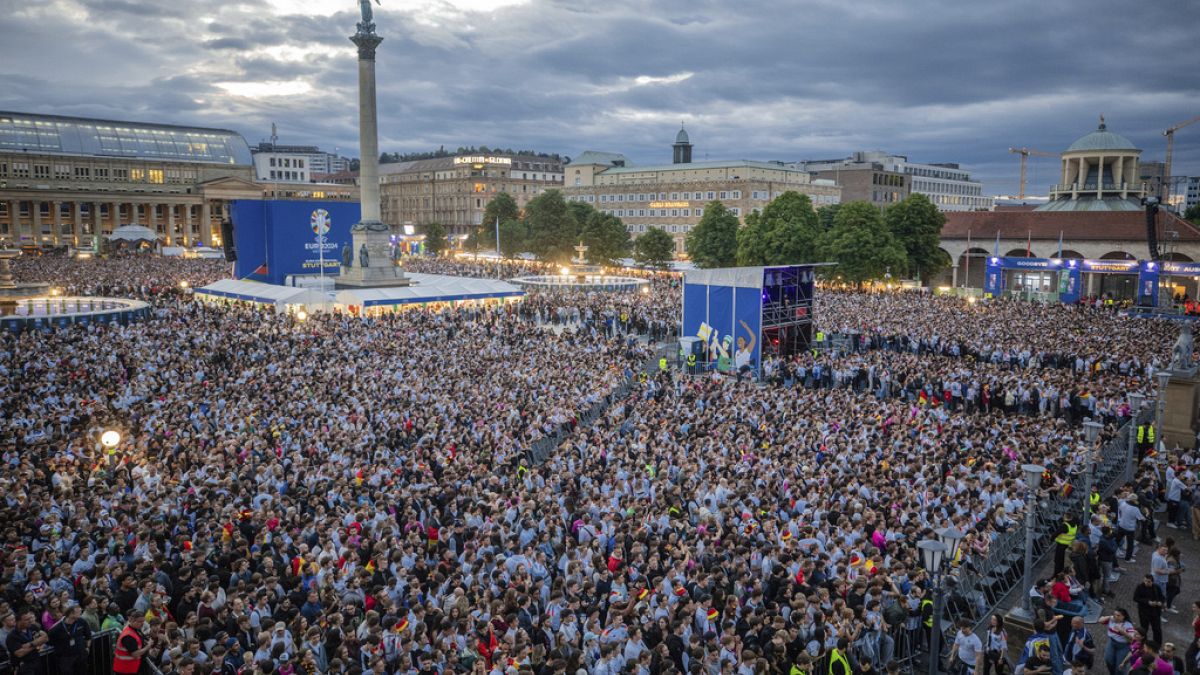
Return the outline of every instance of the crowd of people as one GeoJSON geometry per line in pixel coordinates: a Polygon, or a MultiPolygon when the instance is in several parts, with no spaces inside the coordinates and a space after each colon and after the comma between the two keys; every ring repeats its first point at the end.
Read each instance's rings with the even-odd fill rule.
{"type": "MultiPolygon", "coordinates": [[[[48,644],[62,672],[86,672],[88,634],[117,631],[115,666],[175,673],[790,673],[846,675],[894,670],[927,636],[933,622],[931,580],[915,545],[938,529],[954,526],[967,535],[950,574],[966,574],[1037,500],[1056,500],[1088,463],[1081,417],[1100,418],[1107,439],[1130,414],[1122,395],[1132,387],[1148,388],[1168,331],[1152,322],[997,303],[988,309],[921,296],[820,295],[822,330],[859,336],[854,346],[772,363],[768,384],[653,365],[677,322],[679,278],[658,275],[645,295],[532,294],[520,305],[400,314],[377,320],[317,313],[304,320],[246,306],[214,306],[192,301],[179,282],[198,285],[222,273],[221,264],[135,258],[121,261],[21,261],[18,274],[70,286],[70,294],[131,294],[152,301],[156,313],[144,323],[0,336],[0,584],[0,642],[18,667],[40,667],[48,644]],[[1048,467],[1038,494],[1027,489],[1020,467],[1031,461],[1048,467]],[[530,461],[529,447],[551,436],[564,439],[541,465],[530,461]],[[592,425],[579,424],[581,413],[625,390],[592,425]],[[113,448],[99,441],[111,429],[122,436],[113,448]]],[[[964,627],[962,663],[984,663],[964,627]]],[[[441,262],[410,264],[414,271],[453,273],[460,267],[441,262]]]]}

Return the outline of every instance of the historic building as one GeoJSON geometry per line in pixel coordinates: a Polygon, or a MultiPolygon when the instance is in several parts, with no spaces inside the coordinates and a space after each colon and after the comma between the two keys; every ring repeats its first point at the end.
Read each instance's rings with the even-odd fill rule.
{"type": "Polygon", "coordinates": [[[883,208],[912,194],[925,194],[942,212],[989,210],[994,201],[982,195],[982,183],[971,179],[968,172],[955,163],[925,163],[911,162],[905,156],[876,152],[859,152],[843,159],[798,161],[795,166],[815,173],[822,178],[830,178],[843,185],[843,201],[867,201],[883,208]]]}
{"type": "Polygon", "coordinates": [[[519,208],[523,208],[533,198],[549,189],[561,188],[563,184],[562,162],[549,156],[490,154],[486,155],[463,155],[380,165],[381,208],[383,221],[397,231],[405,225],[425,225],[436,222],[444,226],[450,235],[463,239],[475,227],[481,224],[487,204],[499,193],[506,192],[513,196],[519,208]]]}
{"type": "Polygon", "coordinates": [[[742,221],[751,212],[762,209],[772,200],[788,190],[808,195],[816,208],[841,202],[842,191],[833,181],[815,179],[806,171],[776,163],[745,160],[691,162],[691,144],[686,132],[681,129],[673,146],[673,164],[634,166],[621,154],[586,151],[566,166],[566,198],[571,200],[589,203],[597,209],[621,218],[634,238],[654,227],[673,235],[677,256],[684,256],[686,236],[703,216],[705,205],[718,200],[742,221]]]}
{"type": "MultiPolygon", "coordinates": [[[[1149,194],[1149,186],[1140,180],[1139,150],[1126,138],[1108,130],[1102,119],[1099,128],[1075,141],[1062,154],[1059,182],[1050,188],[1050,200],[1038,206],[998,208],[991,212],[947,213],[940,244],[954,264],[938,284],[981,288],[988,256],[1128,261],[1149,259],[1147,216],[1141,199],[1149,194]]],[[[1158,211],[1153,221],[1162,261],[1200,262],[1200,229],[1163,208],[1158,211]]],[[[1128,298],[1132,292],[1131,275],[1084,273],[1084,294],[1109,293],[1128,298]]],[[[1053,281],[1049,272],[1034,271],[1013,274],[1009,289],[1042,292],[1052,289],[1053,281]]],[[[1164,277],[1164,281],[1196,295],[1198,282],[1194,277],[1164,277]]]]}
{"type": "Polygon", "coordinates": [[[220,245],[220,221],[225,217],[227,204],[234,199],[290,198],[295,199],[357,199],[357,189],[351,186],[289,185],[255,182],[251,151],[241,134],[227,130],[6,112],[0,112],[0,241],[20,245],[92,247],[96,235],[103,236],[122,225],[144,225],[156,231],[165,245],[220,245]]]}

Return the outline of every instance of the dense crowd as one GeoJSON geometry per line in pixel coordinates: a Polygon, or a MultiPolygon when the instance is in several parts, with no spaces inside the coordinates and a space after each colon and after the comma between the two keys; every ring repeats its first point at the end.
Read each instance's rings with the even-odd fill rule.
{"type": "MultiPolygon", "coordinates": [[[[1165,330],[1142,320],[1078,318],[1079,336],[1063,326],[1073,309],[1021,314],[1019,305],[995,304],[1000,329],[980,338],[981,310],[925,297],[822,296],[829,332],[861,333],[860,347],[772,363],[768,384],[659,369],[642,332],[669,338],[679,305],[677,278],[655,278],[650,293],[619,296],[534,294],[519,305],[361,319],[340,315],[293,316],[192,302],[177,282],[200,284],[218,265],[139,258],[120,261],[22,261],[21,276],[60,279],[78,294],[124,293],[150,298],[157,313],[145,323],[0,337],[0,523],[1,638],[17,661],[47,641],[66,668],[82,668],[86,632],[123,631],[117,645],[167,673],[726,673],[864,673],[882,671],[914,648],[900,637],[931,623],[930,583],[915,546],[937,529],[955,526],[967,535],[951,574],[966,574],[1021,517],[1031,500],[1019,467],[1029,461],[1048,467],[1039,499],[1055,499],[1087,463],[1080,416],[1100,417],[1109,436],[1129,413],[1121,397],[1156,365],[1165,330]],[[572,431],[543,465],[528,461],[529,447],[563,429],[572,431]],[[591,426],[578,424],[580,412],[633,385],[591,426]],[[98,441],[111,428],[124,436],[114,449],[98,441]]],[[[419,270],[453,273],[453,263],[419,270]]]]}

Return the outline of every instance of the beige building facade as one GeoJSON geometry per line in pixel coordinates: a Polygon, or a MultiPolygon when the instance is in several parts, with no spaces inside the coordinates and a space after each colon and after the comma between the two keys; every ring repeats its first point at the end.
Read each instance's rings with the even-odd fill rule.
{"type": "Polygon", "coordinates": [[[563,188],[563,167],[561,161],[550,157],[527,155],[481,154],[438,158],[380,165],[381,212],[383,221],[397,231],[407,225],[416,226],[438,223],[445,227],[449,235],[461,239],[482,223],[487,204],[500,193],[510,193],[521,210],[532,199],[550,189],[563,188]]]}
{"type": "Polygon", "coordinates": [[[807,172],[774,163],[743,160],[685,163],[640,167],[629,165],[620,154],[586,152],[566,167],[567,187],[563,190],[568,200],[588,203],[598,210],[621,218],[632,236],[636,237],[652,228],[662,229],[674,237],[676,256],[684,257],[686,237],[703,217],[706,204],[718,200],[744,223],[745,217],[756,210],[760,211],[772,200],[789,190],[808,195],[816,208],[841,202],[841,188],[831,181],[815,179],[807,172]]]}
{"type": "Polygon", "coordinates": [[[144,225],[156,231],[164,245],[222,245],[219,225],[226,216],[229,202],[238,199],[357,199],[357,187],[256,183],[249,147],[239,133],[223,130],[19,113],[0,112],[0,243],[22,246],[60,246],[93,247],[96,236],[105,236],[121,225],[144,225]]]}

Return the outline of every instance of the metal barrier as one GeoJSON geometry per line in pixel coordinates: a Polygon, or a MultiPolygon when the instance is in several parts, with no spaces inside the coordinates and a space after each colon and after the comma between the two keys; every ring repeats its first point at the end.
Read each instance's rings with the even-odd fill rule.
{"type": "MultiPolygon", "coordinates": [[[[39,652],[38,656],[40,663],[38,672],[48,675],[108,675],[112,673],[113,652],[118,631],[110,630],[95,633],[91,636],[87,654],[82,662],[85,669],[81,671],[77,663],[75,667],[66,666],[60,667],[60,660],[51,646],[44,646],[39,652]]],[[[0,661],[0,673],[5,675],[16,672],[13,664],[8,661],[0,661]]]]}
{"type": "MultiPolygon", "coordinates": [[[[1025,526],[1023,517],[1021,522],[999,536],[990,544],[985,557],[960,566],[955,576],[956,585],[948,591],[952,601],[946,603],[946,610],[952,626],[962,617],[973,621],[977,633],[985,628],[984,624],[994,611],[1009,600],[1013,593],[1023,591],[1024,567],[1025,526]]],[[[1086,486],[1087,478],[1081,470],[1064,484],[1071,486],[1069,490],[1060,487],[1054,494],[1046,494],[1026,508],[1036,508],[1033,542],[1034,568],[1040,567],[1054,551],[1053,541],[1058,525],[1068,513],[1081,513],[1088,496],[1086,486]]],[[[1136,419],[1121,426],[1112,439],[1101,448],[1094,470],[1093,486],[1106,499],[1124,481],[1127,463],[1130,457],[1131,424],[1142,424],[1154,419],[1153,407],[1140,411],[1136,419]]]]}

